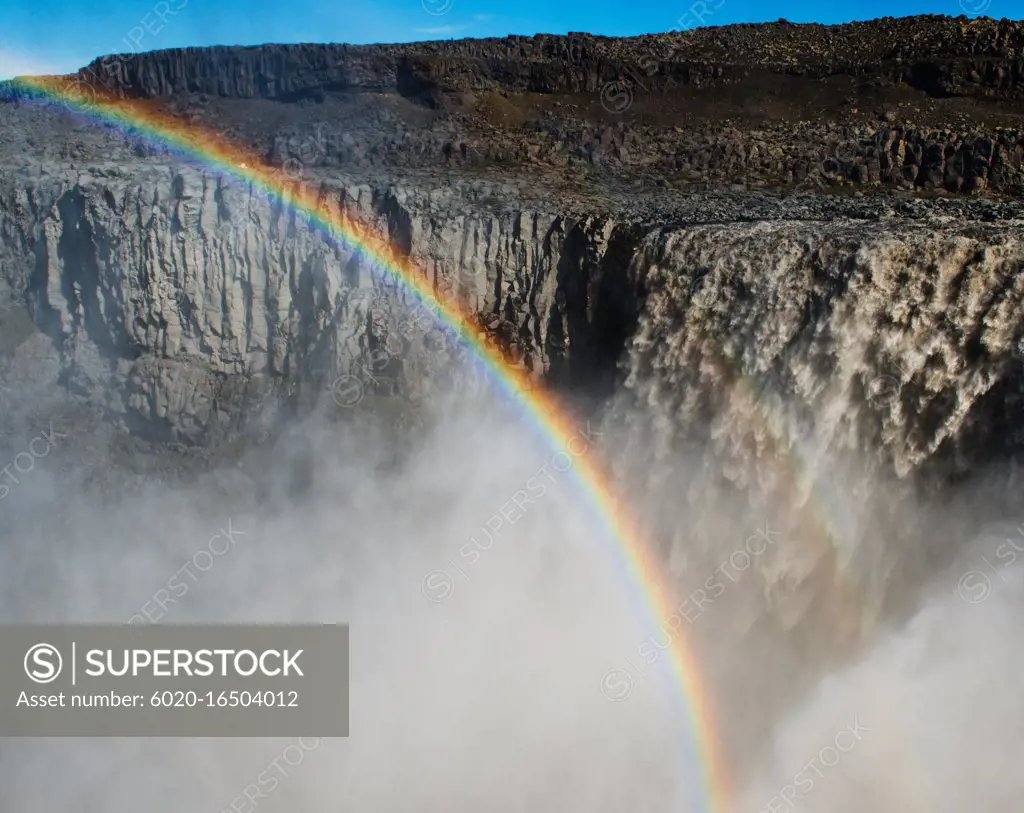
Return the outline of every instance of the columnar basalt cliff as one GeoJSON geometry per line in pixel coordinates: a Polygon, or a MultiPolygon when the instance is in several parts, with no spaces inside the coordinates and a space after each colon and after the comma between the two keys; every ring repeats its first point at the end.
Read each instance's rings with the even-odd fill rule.
{"type": "MultiPolygon", "coordinates": [[[[310,45],[184,49],[103,57],[64,81],[70,94],[86,104],[99,93],[158,101],[186,117],[266,149],[270,162],[294,161],[296,148],[325,166],[355,168],[434,168],[453,171],[532,167],[566,178],[585,172],[630,183],[671,185],[738,184],[754,187],[935,189],[953,192],[1021,192],[1024,149],[1024,23],[936,16],[882,20],[838,26],[776,24],[727,26],[624,39],[571,35],[376,46],[310,45]]],[[[8,86],[5,96],[18,98],[17,86],[8,86]]]]}
{"type": "Polygon", "coordinates": [[[881,20],[837,26],[775,24],[726,26],[619,39],[578,34],[377,46],[307,45],[236,48],[181,49],[117,58],[118,71],[110,71],[111,60],[99,59],[77,75],[81,79],[106,76],[124,94],[152,98],[191,93],[288,101],[336,90],[395,91],[415,95],[431,89],[449,92],[497,89],[517,93],[593,92],[625,70],[648,75],[654,90],[690,84],[727,87],[750,79],[754,68],[764,75],[816,78],[846,75],[883,85],[905,84],[935,96],[1021,97],[1024,79],[1024,25],[1016,21],[932,16],[881,20]]]}
{"type": "MultiPolygon", "coordinates": [[[[481,385],[458,343],[352,247],[327,238],[286,204],[298,190],[315,195],[325,209],[380,232],[442,298],[454,300],[534,381],[584,402],[615,431],[608,457],[633,505],[648,519],[682,596],[716,568],[744,523],[730,515],[729,498],[740,494],[786,533],[737,592],[737,608],[709,628],[767,663],[786,647],[804,647],[823,663],[852,650],[866,630],[912,601],[907,590],[949,560],[962,530],[937,513],[933,521],[907,516],[904,506],[992,468],[1013,479],[1024,442],[1024,203],[1024,22],[920,16],[840,26],[730,26],[620,40],[579,35],[381,46],[306,45],[174,50],[104,58],[62,81],[69,102],[40,102],[18,81],[0,90],[0,394],[8,420],[35,408],[43,391],[94,410],[123,436],[198,449],[263,438],[324,403],[344,411],[427,401],[481,385]],[[156,140],[105,124],[93,108],[107,96],[131,99],[251,149],[288,191],[275,200],[226,171],[190,163],[156,140]],[[838,583],[846,584],[856,611],[835,607],[838,583]]],[[[756,695],[729,713],[768,719],[756,695]]],[[[724,662],[707,668],[726,684],[736,672],[724,662]]]]}
{"type": "MultiPolygon", "coordinates": [[[[836,223],[816,232],[823,248],[809,254],[798,222],[814,219],[865,221],[911,256],[910,240],[962,272],[974,260],[951,257],[920,229],[962,232],[987,256],[998,253],[1019,207],[1006,195],[1021,188],[1024,104],[1019,99],[1022,26],[1016,22],[925,17],[840,26],[734,26],[622,40],[579,35],[365,47],[319,45],[192,49],[103,58],[66,80],[80,106],[107,95],[147,98],[192,122],[258,148],[285,181],[316,189],[328,204],[384,231],[439,287],[457,295],[528,370],[569,385],[612,388],[635,329],[646,316],[650,253],[685,245],[679,272],[725,268],[707,277],[718,301],[767,305],[754,292],[794,250],[807,255],[794,274],[830,251],[832,284],[802,330],[836,330],[831,307],[849,293],[848,265],[869,249],[864,227],[851,227],[860,240],[833,242],[836,223]],[[730,261],[714,253],[725,237],[746,234],[758,219],[779,223],[770,234],[795,236],[764,253],[750,237],[730,261]],[[609,106],[608,83],[628,92],[629,108],[609,106]],[[622,68],[644,75],[643,91],[620,80],[622,68]],[[918,194],[968,193],[968,199],[917,200],[918,194]],[[748,93],[775,83],[782,89],[751,100],[748,93]],[[743,282],[729,264],[737,262],[753,277],[743,282]]],[[[379,295],[381,286],[344,247],[327,245],[293,214],[227,179],[181,165],[152,142],[77,123],[56,105],[43,109],[12,82],[2,123],[8,151],[0,196],[0,247],[7,300],[28,307],[32,328],[49,338],[61,380],[103,397],[129,427],[157,426],[162,436],[192,442],[230,431],[243,405],[325,388],[386,341],[404,304],[379,295]]],[[[938,429],[948,417],[901,435],[873,428],[903,476],[952,443],[938,429]]],[[[1012,296],[994,323],[956,325],[955,334],[999,358],[1016,338],[1012,296]]],[[[410,394],[425,386],[428,356],[419,336],[404,352],[390,389],[410,394]]],[[[868,379],[889,374],[878,349],[864,349],[858,371],[868,379]]],[[[915,288],[885,283],[916,314],[915,288]]],[[[957,426],[971,413],[973,400],[958,389],[957,426]]],[[[908,334],[925,329],[919,316],[905,326],[908,334]]],[[[961,302],[960,320],[980,317],[961,302]]],[[[780,363],[766,357],[750,361],[768,369],[780,363]]]]}
{"type": "MultiPolygon", "coordinates": [[[[324,178],[319,189],[331,206],[386,233],[443,295],[457,297],[527,370],[559,384],[610,392],[615,383],[633,382],[640,398],[673,414],[673,433],[728,415],[719,382],[733,376],[761,379],[819,419],[835,410],[835,419],[817,426],[823,446],[835,451],[871,441],[902,477],[943,459],[955,471],[1021,444],[1020,429],[1011,419],[1023,351],[1020,220],[987,223],[934,207],[915,219],[874,203],[836,204],[829,224],[765,198],[762,223],[742,223],[742,197],[704,198],[672,225],[639,220],[625,212],[583,213],[505,197],[502,207],[466,206],[480,193],[456,187],[437,192],[324,178]],[[718,204],[726,221],[700,226],[700,209],[718,204]],[[888,385],[898,388],[898,399],[873,392],[888,385]]],[[[0,206],[5,298],[32,316],[18,343],[38,330],[58,359],[61,379],[110,404],[130,426],[154,425],[171,438],[193,442],[230,430],[248,399],[329,390],[333,381],[366,364],[377,346],[387,346],[402,370],[386,377],[406,397],[425,394],[436,379],[425,373],[449,359],[424,330],[402,327],[410,301],[391,289],[351,249],[326,242],[295,214],[219,177],[186,167],[146,165],[58,174],[4,191],[0,206]]]]}
{"type": "MultiPolygon", "coordinates": [[[[991,425],[1017,398],[1016,194],[1024,187],[1024,99],[1020,98],[1024,24],[1006,20],[923,17],[836,26],[731,26],[620,40],[578,35],[387,46],[312,45],[193,49],[105,57],[63,81],[79,112],[109,96],[138,98],[258,151],[285,183],[316,191],[324,203],[383,232],[445,294],[457,296],[514,359],[539,379],[606,393],[623,381],[650,388],[662,375],[684,393],[690,418],[722,413],[702,336],[719,335],[724,363],[741,376],[764,375],[811,415],[838,397],[848,410],[821,441],[833,449],[872,439],[900,478],[942,463],[950,472],[965,468],[965,455],[989,455],[977,432],[1017,439],[1017,428],[991,425]],[[663,267],[675,287],[704,283],[715,308],[685,298],[671,306],[677,323],[654,321],[653,285],[663,267]],[[840,327],[846,301],[861,307],[875,295],[884,305],[869,331],[859,320],[840,327]],[[637,341],[680,348],[670,360],[635,355],[650,381],[625,364],[637,341]],[[880,406],[870,382],[892,377],[906,400],[880,406]],[[731,359],[734,331],[766,339],[731,359]]],[[[0,186],[0,268],[15,345],[35,333],[62,384],[103,404],[125,427],[191,443],[229,434],[256,404],[306,402],[389,347],[385,392],[415,397],[440,380],[426,373],[448,357],[429,336],[403,334],[401,301],[346,247],[326,243],[290,210],[223,176],[185,165],[154,141],[76,120],[60,102],[41,105],[17,82],[6,84],[0,125],[6,146],[0,186]]]]}

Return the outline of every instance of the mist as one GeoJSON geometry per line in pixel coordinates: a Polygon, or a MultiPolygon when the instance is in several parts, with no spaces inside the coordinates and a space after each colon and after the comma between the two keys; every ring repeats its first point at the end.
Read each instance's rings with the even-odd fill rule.
{"type": "Polygon", "coordinates": [[[646,631],[649,620],[618,558],[613,540],[581,499],[575,471],[601,440],[583,425],[571,456],[545,445],[508,407],[477,402],[467,406],[448,402],[427,434],[388,430],[361,419],[333,423],[320,415],[294,427],[272,445],[186,484],[151,478],[130,495],[75,490],[85,473],[48,471],[43,460],[6,498],[4,507],[16,520],[7,528],[1,590],[4,620],[144,623],[334,621],[351,624],[351,735],[348,739],[260,740],[7,740],[0,751],[0,798],[5,809],[126,811],[347,809],[359,805],[381,810],[476,808],[519,810],[581,805],[593,809],[661,809],[682,794],[675,768],[687,760],[678,720],[678,701],[658,679],[637,687],[627,703],[612,703],[601,693],[601,677],[646,631]]]}
{"type": "MultiPolygon", "coordinates": [[[[750,619],[779,609],[765,604],[765,573],[792,555],[798,531],[725,490],[697,516],[665,505],[657,516],[641,516],[660,539],[680,528],[704,544],[665,563],[665,581],[677,585],[680,605],[712,567],[761,533],[760,562],[736,577],[700,618],[653,618],[616,545],[583,493],[576,475],[591,454],[605,466],[622,413],[581,420],[573,444],[556,449],[510,404],[489,396],[437,400],[408,428],[324,400],[319,410],[230,461],[204,461],[171,475],[101,448],[84,467],[70,451],[96,439],[72,423],[39,423],[55,447],[6,494],[1,603],[4,621],[154,623],[332,621],[351,624],[351,736],[345,739],[255,740],[6,740],[0,747],[0,801],[5,809],[125,813],[143,808],[157,813],[345,810],[649,811],[717,809],[723,800],[705,797],[701,774],[706,745],[691,740],[690,710],[661,645],[685,637],[695,648],[728,752],[745,752],[723,767],[740,811],[900,811],[908,809],[1008,811],[1024,787],[1014,768],[1024,717],[1016,684],[1022,657],[1010,644],[1024,589],[1016,559],[1024,538],[1001,526],[960,549],[956,562],[917,587],[924,599],[911,616],[871,630],[853,657],[825,668],[800,662],[750,619]],[[795,702],[781,690],[795,673],[808,685],[795,702]],[[97,470],[129,472],[97,488],[97,470]],[[998,573],[980,570],[982,557],[999,564],[998,573]]],[[[943,521],[980,524],[996,501],[977,496],[944,508],[943,521]]],[[[693,482],[706,474],[697,451],[662,461],[674,475],[693,482]]],[[[629,458],[639,491],[650,448],[614,449],[629,458]]],[[[893,554],[906,544],[894,537],[873,542],[893,554]]],[[[930,507],[907,503],[905,514],[925,514],[930,507]]],[[[12,449],[34,436],[30,423],[12,449]]]]}
{"type": "Polygon", "coordinates": [[[1000,813],[1018,808],[1024,783],[1019,767],[1024,720],[1019,678],[1024,656],[1013,643],[1024,596],[1024,571],[1007,557],[992,569],[985,565],[997,550],[1024,550],[1024,537],[1011,528],[999,538],[988,536],[966,549],[964,565],[950,570],[936,584],[928,601],[903,628],[886,633],[858,663],[824,678],[806,702],[780,724],[757,778],[751,781],[743,796],[742,809],[752,811],[800,810],[839,813],[925,809],[943,813],[968,809],[1000,813]]]}

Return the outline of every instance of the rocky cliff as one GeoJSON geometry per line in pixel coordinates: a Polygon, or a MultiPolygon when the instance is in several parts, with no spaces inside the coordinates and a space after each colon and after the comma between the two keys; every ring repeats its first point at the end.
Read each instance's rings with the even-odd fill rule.
{"type": "MultiPolygon", "coordinates": [[[[972,530],[937,508],[953,484],[994,470],[1014,487],[1024,436],[1019,419],[1024,393],[1024,316],[1022,23],[928,17],[840,26],[733,26],[624,40],[579,35],[373,47],[319,46],[196,49],[107,58],[64,80],[79,109],[103,94],[140,99],[256,151],[287,187],[314,192],[325,206],[383,233],[441,296],[454,298],[537,381],[582,398],[616,432],[607,456],[686,596],[751,529],[729,511],[736,494],[785,531],[787,541],[758,563],[722,633],[764,664],[788,646],[827,662],[912,599],[908,589],[945,564],[972,530]],[[933,508],[931,519],[906,509],[922,498],[933,508]]],[[[337,414],[487,387],[457,342],[348,246],[327,240],[286,205],[227,175],[180,160],[159,143],[33,101],[14,83],[0,106],[0,389],[8,424],[54,391],[77,408],[86,404],[121,435],[209,450],[226,440],[269,437],[290,417],[325,404],[337,414]]],[[[764,717],[754,696],[728,713],[764,717]]],[[[708,666],[727,685],[731,664],[708,666]]]]}
{"type": "MultiPolygon", "coordinates": [[[[334,178],[317,180],[328,204],[387,233],[444,295],[458,297],[526,368],[563,384],[609,390],[626,375],[620,366],[633,342],[658,348],[637,357],[638,370],[663,371],[671,392],[689,393],[690,420],[723,412],[707,395],[717,390],[706,348],[715,346],[736,375],[771,376],[776,387],[817,416],[833,396],[859,406],[828,430],[832,443],[847,448],[868,437],[886,448],[901,476],[940,454],[960,461],[957,436],[972,426],[1016,439],[1017,429],[988,425],[981,417],[1009,408],[1020,343],[1017,224],[1007,204],[987,225],[968,204],[900,210],[878,202],[754,201],[742,195],[706,196],[672,212],[669,223],[654,222],[623,209],[589,212],[516,197],[521,190],[494,184],[434,190],[334,178]],[[895,380],[904,400],[881,404],[870,389],[879,378],[895,380]],[[683,292],[670,305],[657,299],[665,285],[683,292]],[[694,380],[677,380],[663,356],[672,346],[672,364],[694,380]],[[667,308],[677,322],[648,321],[667,308]],[[759,207],[763,224],[743,222],[759,207]]],[[[370,358],[386,347],[391,373],[379,377],[410,396],[429,386],[430,337],[402,326],[408,303],[346,246],[328,243],[296,214],[224,178],[181,165],[149,162],[7,178],[0,199],[0,259],[10,316],[27,306],[30,319],[7,347],[9,354],[35,331],[46,336],[59,360],[60,380],[106,403],[130,425],[151,424],[171,438],[196,442],[227,428],[249,399],[330,389],[335,380],[383,362],[370,358]]],[[[985,454],[972,434],[969,449],[985,454]]]]}
{"type": "Polygon", "coordinates": [[[726,87],[749,79],[754,70],[766,77],[807,77],[820,80],[830,76],[854,75],[863,83],[904,84],[936,96],[960,95],[1020,98],[1024,88],[1024,25],[1017,21],[932,16],[881,20],[836,26],[775,24],[707,27],[642,37],[617,39],[580,34],[371,46],[311,45],[180,49],[148,54],[124,54],[97,60],[76,76],[86,82],[100,81],[122,93],[142,97],[165,97],[189,93],[291,101],[341,90],[399,91],[402,95],[496,89],[517,93],[593,92],[629,73],[645,76],[654,90],[689,84],[726,87]]]}
{"type": "MultiPolygon", "coordinates": [[[[734,184],[752,188],[801,188],[830,191],[886,188],[1020,194],[1024,151],[1024,23],[933,16],[882,20],[838,26],[776,24],[703,28],[628,39],[575,35],[372,46],[312,45],[185,49],[103,57],[63,81],[66,91],[86,105],[98,95],[154,100],[185,117],[259,148],[275,166],[296,161],[353,170],[432,167],[442,173],[532,169],[564,182],[583,174],[620,183],[687,188],[734,184]]],[[[22,97],[17,85],[9,84],[0,94],[11,101],[22,97]]]]}
{"type": "MultiPolygon", "coordinates": [[[[759,641],[771,659],[800,639],[822,661],[843,651],[909,597],[908,588],[949,560],[964,529],[939,514],[925,520],[905,507],[994,466],[1015,467],[1024,439],[1018,418],[1024,396],[1024,246],[1020,238],[1024,214],[1017,203],[774,196],[725,191],[674,199],[609,198],[598,212],[529,184],[466,181],[446,186],[316,175],[315,182],[326,203],[385,232],[444,296],[456,297],[520,365],[562,392],[614,398],[601,411],[618,440],[608,452],[622,481],[641,488],[631,498],[650,522],[685,595],[695,575],[713,571],[727,536],[720,523],[722,494],[742,494],[787,532],[787,546],[743,589],[748,612],[729,615],[737,641],[759,641]],[[856,612],[834,605],[837,579],[849,585],[856,612]]],[[[410,301],[344,245],[331,244],[288,209],[225,177],[164,159],[138,158],[110,164],[6,171],[0,177],[0,272],[2,276],[3,386],[8,420],[47,386],[102,411],[105,424],[154,441],[211,448],[232,437],[273,433],[280,419],[325,403],[337,413],[485,387],[455,341],[430,319],[410,316],[410,301]]]]}

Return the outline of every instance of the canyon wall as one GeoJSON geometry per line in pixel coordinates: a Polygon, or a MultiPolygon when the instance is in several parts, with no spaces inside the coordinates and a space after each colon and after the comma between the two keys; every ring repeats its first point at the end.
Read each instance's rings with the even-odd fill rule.
{"type": "Polygon", "coordinates": [[[292,101],[342,89],[391,90],[414,96],[433,89],[452,91],[499,88],[512,92],[573,93],[594,91],[629,72],[645,76],[656,88],[682,85],[727,86],[748,79],[751,69],[786,76],[854,75],[863,81],[907,85],[937,96],[958,94],[1020,98],[1024,85],[1024,26],[1019,21],[928,16],[880,20],[829,27],[815,25],[795,26],[782,21],[758,26],[706,27],[680,31],[714,17],[712,9],[703,19],[665,22],[670,33],[619,39],[577,34],[363,46],[309,44],[169,50],[143,54],[125,53],[98,60],[77,75],[82,82],[99,83],[126,95],[155,98],[187,93],[292,101]]]}
{"type": "MultiPolygon", "coordinates": [[[[691,635],[716,637],[722,658],[706,668],[723,687],[760,662],[781,683],[757,697],[736,687],[728,714],[769,724],[774,698],[799,691],[793,663],[809,676],[847,656],[882,623],[914,604],[914,589],[929,582],[978,531],[977,512],[944,513],[941,497],[957,482],[995,468],[1016,487],[1024,353],[1021,217],[979,218],[955,202],[900,214],[894,206],[854,202],[823,217],[808,200],[771,207],[746,196],[730,210],[719,198],[695,199],[689,216],[651,219],[528,200],[500,182],[438,186],[317,178],[322,203],[385,234],[440,296],[455,298],[503,348],[509,359],[566,396],[587,396],[611,439],[602,454],[652,536],[681,597],[698,595],[725,558],[759,530],[782,540],[744,570],[744,583],[728,594],[731,612],[717,612],[691,635]]],[[[123,432],[162,443],[208,448],[236,438],[259,440],[318,403],[343,412],[491,387],[457,341],[351,246],[331,241],[288,208],[248,187],[182,164],[154,160],[5,172],[0,179],[0,390],[9,420],[36,387],[55,387],[123,432]]]]}
{"type": "MultiPolygon", "coordinates": [[[[883,448],[899,477],[940,459],[958,470],[1020,442],[1019,429],[999,422],[1015,401],[1022,337],[1019,233],[1015,223],[911,221],[804,223],[799,221],[672,226],[538,208],[465,209],[458,187],[429,191],[335,180],[318,187],[325,203],[387,234],[442,297],[456,296],[524,367],[561,384],[610,388],[625,375],[616,366],[634,353],[629,381],[641,399],[676,413],[675,427],[727,414],[720,377],[761,378],[818,418],[823,447],[844,449],[867,443],[883,448]],[[873,392],[891,382],[899,397],[873,392]]],[[[395,377],[410,395],[428,384],[414,372],[436,362],[428,337],[398,330],[413,301],[374,271],[354,247],[328,240],[280,203],[195,168],[168,166],[51,175],[25,187],[0,187],[0,256],[6,301],[28,308],[33,330],[47,335],[60,359],[60,378],[85,388],[101,387],[115,411],[149,421],[159,415],[173,434],[196,442],[219,425],[218,402],[296,387],[327,387],[383,342],[407,371],[395,377]],[[190,369],[188,393],[171,386],[167,370],[190,369]]]]}

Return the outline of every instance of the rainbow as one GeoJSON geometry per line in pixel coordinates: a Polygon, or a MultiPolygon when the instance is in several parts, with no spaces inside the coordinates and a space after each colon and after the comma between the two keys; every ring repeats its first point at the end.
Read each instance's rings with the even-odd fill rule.
{"type": "MultiPolygon", "coordinates": [[[[435,298],[429,280],[406,258],[399,256],[385,240],[339,211],[330,212],[317,195],[297,186],[292,179],[262,165],[262,158],[211,131],[173,117],[151,102],[115,98],[78,80],[50,76],[15,79],[12,88],[18,96],[48,104],[57,103],[100,124],[117,127],[157,143],[220,174],[246,182],[309,221],[311,225],[372,262],[429,309],[446,329],[454,332],[469,349],[494,385],[527,412],[554,448],[565,448],[578,430],[566,411],[548,394],[536,387],[528,375],[507,361],[501,349],[453,302],[435,298]]],[[[582,456],[572,469],[583,493],[616,543],[617,553],[640,590],[655,626],[676,613],[675,601],[640,530],[593,456],[582,456]]],[[[724,752],[714,720],[712,692],[703,681],[696,651],[683,634],[674,639],[668,660],[685,703],[691,752],[695,754],[700,778],[699,798],[706,813],[725,813],[732,810],[731,791],[724,768],[724,752]]]]}

